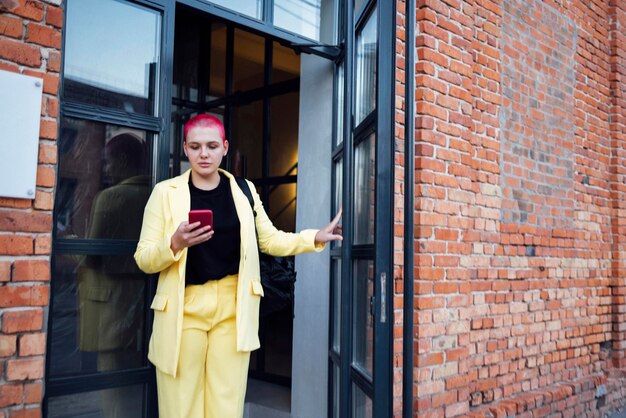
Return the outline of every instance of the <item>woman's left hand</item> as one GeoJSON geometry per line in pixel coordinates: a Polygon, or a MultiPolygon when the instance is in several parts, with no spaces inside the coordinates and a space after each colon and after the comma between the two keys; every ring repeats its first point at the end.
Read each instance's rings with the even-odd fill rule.
{"type": "Polygon", "coordinates": [[[342,214],[342,209],[340,209],[334,219],[328,224],[320,229],[317,233],[315,237],[315,244],[325,243],[336,240],[342,240],[342,226],[338,224],[342,214]]]}

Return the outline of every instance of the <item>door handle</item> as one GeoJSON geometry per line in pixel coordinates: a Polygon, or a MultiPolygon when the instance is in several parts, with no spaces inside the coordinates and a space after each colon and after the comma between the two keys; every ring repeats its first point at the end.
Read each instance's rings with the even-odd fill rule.
{"type": "Polygon", "coordinates": [[[381,272],[380,277],[380,323],[386,323],[387,319],[386,308],[386,282],[387,277],[386,272],[381,272]]]}

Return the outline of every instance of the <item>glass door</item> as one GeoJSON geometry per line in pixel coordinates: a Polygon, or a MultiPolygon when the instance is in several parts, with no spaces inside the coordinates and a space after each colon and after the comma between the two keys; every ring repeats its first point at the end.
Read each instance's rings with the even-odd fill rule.
{"type": "Polygon", "coordinates": [[[133,258],[142,223],[143,211],[155,181],[155,150],[158,146],[162,127],[157,97],[161,90],[160,75],[162,71],[161,40],[163,10],[128,1],[106,0],[67,0],[65,4],[64,58],[58,160],[57,186],[55,196],[51,289],[48,330],[44,417],[150,417],[156,415],[154,374],[146,358],[151,315],[147,307],[152,296],[154,280],[137,268],[133,258]]]}
{"type": "Polygon", "coordinates": [[[336,70],[336,97],[335,140],[333,156],[334,211],[343,206],[344,241],[332,246],[329,370],[329,416],[336,418],[390,417],[391,383],[390,333],[392,321],[388,275],[391,270],[392,254],[391,228],[393,221],[390,193],[392,165],[387,125],[384,121],[386,107],[380,106],[391,92],[385,88],[390,77],[387,66],[394,61],[383,62],[380,58],[381,23],[387,18],[382,2],[368,1],[356,1],[345,10],[345,53],[336,70]]]}

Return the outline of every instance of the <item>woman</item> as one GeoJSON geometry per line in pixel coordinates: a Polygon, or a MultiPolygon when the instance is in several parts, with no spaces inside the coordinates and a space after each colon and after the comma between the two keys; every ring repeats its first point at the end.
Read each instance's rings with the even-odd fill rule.
{"type": "Polygon", "coordinates": [[[242,417],[250,351],[259,348],[258,330],[260,297],[264,296],[260,280],[258,251],[279,256],[291,255],[322,250],[326,241],[341,240],[340,213],[327,225],[319,230],[305,230],[297,234],[279,231],[274,227],[263,209],[258,195],[254,193],[254,215],[249,202],[231,174],[218,168],[229,147],[222,123],[211,115],[198,115],[187,123],[184,130],[184,151],[192,168],[180,176],[157,184],[145,208],[142,230],[135,256],[138,265],[145,273],[160,273],[156,294],[151,306],[154,311],[154,322],[148,357],[156,367],[160,416],[170,418],[237,418],[242,417]],[[190,224],[187,220],[190,209],[209,209],[213,211],[214,225],[201,227],[199,222],[190,224]]]}

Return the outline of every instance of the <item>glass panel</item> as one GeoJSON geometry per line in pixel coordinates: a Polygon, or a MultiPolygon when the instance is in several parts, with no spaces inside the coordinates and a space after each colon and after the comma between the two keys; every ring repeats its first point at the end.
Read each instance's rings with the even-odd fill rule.
{"type": "Polygon", "coordinates": [[[333,317],[332,320],[332,347],[335,352],[340,353],[341,327],[341,274],[341,258],[333,259],[332,294],[333,317]]]}
{"type": "Polygon", "coordinates": [[[54,278],[52,285],[51,327],[49,361],[50,376],[59,377],[142,367],[146,365],[145,348],[145,320],[146,276],[137,267],[131,254],[110,256],[102,255],[81,256],[77,255],[56,255],[54,259],[54,278]]]}
{"type": "Polygon", "coordinates": [[[273,54],[272,83],[276,83],[297,78],[300,76],[300,55],[296,54],[293,49],[283,46],[277,42],[273,42],[273,54]]]}
{"type": "Polygon", "coordinates": [[[271,99],[271,131],[269,175],[278,177],[292,175],[296,175],[298,166],[298,138],[299,116],[299,92],[295,92],[277,96],[271,99]]]}
{"type": "Polygon", "coordinates": [[[251,33],[236,29],[234,45],[233,90],[234,93],[262,87],[264,83],[264,61],[265,39],[257,35],[251,33]]]}
{"type": "Polygon", "coordinates": [[[335,5],[335,0],[274,0],[274,24],[277,26],[305,37],[320,41],[323,43],[334,43],[335,37],[335,25],[337,12],[335,5]]]}
{"type": "Polygon", "coordinates": [[[354,0],[354,9],[355,15],[357,15],[362,7],[366,2],[366,0],[354,0]]]}
{"type": "Polygon", "coordinates": [[[69,417],[80,418],[112,417],[121,418],[137,418],[144,417],[145,405],[145,385],[134,385],[117,388],[98,391],[86,392],[75,394],[49,398],[47,418],[65,418],[69,417]]]}
{"type": "Polygon", "coordinates": [[[263,101],[257,101],[249,104],[232,108],[232,120],[231,151],[228,152],[234,160],[231,161],[233,168],[233,173],[251,179],[262,177],[263,134],[263,101]]]}
{"type": "Polygon", "coordinates": [[[335,145],[337,146],[343,142],[344,130],[344,97],[345,89],[344,69],[344,65],[343,63],[337,67],[337,74],[336,89],[337,99],[336,122],[336,126],[335,145]]]}
{"type": "Polygon", "coordinates": [[[373,407],[372,400],[355,384],[353,384],[353,418],[369,418],[373,417],[373,407]]]}
{"type": "Polygon", "coordinates": [[[355,127],[368,115],[374,110],[376,101],[376,74],[377,52],[377,10],[374,10],[361,32],[357,35],[356,48],[356,67],[355,127]]]}
{"type": "Polygon", "coordinates": [[[211,26],[211,38],[210,61],[210,65],[209,96],[206,100],[210,100],[225,96],[226,76],[226,50],[227,30],[225,25],[214,23],[211,26]]]}
{"type": "Polygon", "coordinates": [[[374,242],[375,189],[375,134],[373,133],[357,145],[355,152],[355,195],[354,208],[355,212],[354,227],[354,238],[355,244],[370,244],[374,242]]]}
{"type": "Polygon", "coordinates": [[[332,383],[333,387],[332,398],[332,418],[340,418],[340,371],[338,365],[333,365],[332,370],[332,383]]]}
{"type": "Polygon", "coordinates": [[[181,14],[180,19],[184,21],[184,24],[177,24],[175,30],[174,64],[173,75],[173,85],[172,94],[174,98],[195,102],[199,101],[199,91],[200,87],[198,78],[200,63],[201,42],[203,37],[202,33],[205,29],[205,25],[201,25],[199,20],[195,15],[187,14],[181,14]]]}
{"type": "Polygon", "coordinates": [[[276,228],[285,231],[295,231],[296,209],[296,183],[292,183],[275,186],[269,186],[269,204],[267,210],[268,215],[276,228]]]}
{"type": "Polygon", "coordinates": [[[358,367],[365,373],[372,377],[373,365],[373,317],[370,311],[371,301],[374,294],[374,265],[372,260],[356,260],[354,263],[354,281],[353,286],[354,290],[353,299],[353,364],[358,367]]]}
{"type": "Polygon", "coordinates": [[[64,54],[65,58],[63,90],[64,98],[95,105],[144,114],[153,114],[155,110],[155,92],[158,72],[160,43],[160,13],[131,4],[114,1],[90,0],[68,0],[67,8],[64,54]]]}
{"type": "MultiPolygon", "coordinates": [[[[333,214],[337,213],[342,206],[343,202],[343,159],[339,159],[335,164],[334,168],[335,174],[335,185],[333,207],[333,214]]],[[[332,248],[339,248],[343,245],[341,240],[337,240],[332,243],[332,248]]]]}
{"type": "Polygon", "coordinates": [[[59,184],[56,197],[56,238],[80,238],[136,240],[139,236],[144,208],[151,191],[151,162],[153,135],[142,131],[106,124],[63,117],[61,127],[61,134],[59,142],[59,184]]]}
{"type": "Polygon", "coordinates": [[[210,2],[249,16],[253,17],[257,19],[261,19],[262,17],[263,4],[262,0],[235,0],[237,1],[229,0],[211,0],[210,2]]]}

